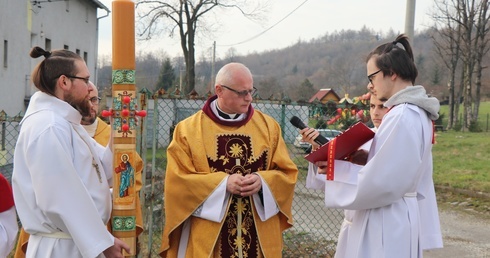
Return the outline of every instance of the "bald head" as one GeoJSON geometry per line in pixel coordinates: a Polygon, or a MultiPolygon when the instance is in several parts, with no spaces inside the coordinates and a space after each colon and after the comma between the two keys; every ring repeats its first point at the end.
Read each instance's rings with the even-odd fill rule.
{"type": "Polygon", "coordinates": [[[216,76],[216,84],[221,85],[227,85],[242,84],[245,82],[249,83],[251,80],[253,82],[253,78],[252,74],[248,68],[244,65],[240,63],[228,63],[221,68],[218,72],[216,76]]]}

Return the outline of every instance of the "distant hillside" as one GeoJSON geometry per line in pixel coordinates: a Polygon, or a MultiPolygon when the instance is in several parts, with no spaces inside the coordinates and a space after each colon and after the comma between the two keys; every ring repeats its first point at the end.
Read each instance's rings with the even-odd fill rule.
{"type": "MultiPolygon", "coordinates": [[[[391,32],[387,35],[381,36],[374,31],[365,28],[359,31],[350,30],[331,33],[307,42],[300,41],[286,48],[248,55],[231,57],[216,63],[216,70],[225,63],[232,61],[241,62],[247,65],[254,75],[255,85],[259,90],[260,97],[269,98],[272,94],[276,95],[285,94],[293,100],[305,99],[304,95],[312,96],[320,88],[332,88],[341,96],[348,92],[351,97],[365,93],[367,84],[365,58],[372,49],[380,44],[391,41],[396,37],[397,33],[391,32]],[[306,93],[308,89],[299,87],[307,79],[313,84],[313,88],[306,93]]],[[[417,83],[426,86],[427,90],[438,97],[444,97],[444,67],[437,63],[432,50],[433,46],[431,39],[427,34],[423,33],[415,36],[413,48],[419,70],[419,75],[417,83]]],[[[196,69],[200,75],[210,74],[210,65],[206,63],[199,63],[196,69]]],[[[207,91],[204,84],[203,87],[195,90],[202,92],[207,91]]]]}
{"type": "MultiPolygon", "coordinates": [[[[272,98],[279,99],[286,96],[294,101],[307,100],[321,88],[331,88],[342,97],[347,93],[352,97],[359,96],[366,92],[367,83],[365,59],[367,54],[375,47],[383,43],[393,41],[397,34],[393,31],[383,34],[363,27],[360,31],[348,30],[331,33],[309,41],[300,41],[286,48],[251,54],[243,56],[229,56],[221,60],[216,61],[215,72],[227,62],[241,62],[247,65],[254,75],[255,87],[259,89],[259,96],[264,99],[272,98]]],[[[425,86],[428,92],[442,100],[446,98],[447,72],[439,57],[435,53],[429,30],[416,33],[412,45],[419,73],[416,83],[425,86]]],[[[161,65],[158,58],[146,55],[137,58],[137,86],[154,90],[161,65]]],[[[200,95],[204,95],[212,88],[211,81],[212,66],[210,61],[202,61],[196,64],[196,90],[200,95]]],[[[104,78],[103,82],[99,81],[99,86],[105,87],[110,86],[110,69],[106,67],[99,68],[99,78],[104,78]]],[[[490,99],[490,79],[488,73],[484,73],[482,92],[482,98],[490,99]]],[[[175,59],[173,64],[178,84],[179,78],[178,64],[175,59]]]]}

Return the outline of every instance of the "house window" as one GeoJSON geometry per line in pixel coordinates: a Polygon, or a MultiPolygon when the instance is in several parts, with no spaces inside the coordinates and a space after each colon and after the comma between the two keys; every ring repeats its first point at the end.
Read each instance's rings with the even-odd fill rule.
{"type": "Polygon", "coordinates": [[[45,40],[45,49],[46,51],[50,51],[51,49],[51,40],[47,38],[45,40]]]}
{"type": "Polygon", "coordinates": [[[84,52],[83,58],[86,63],[87,63],[88,55],[88,53],[86,52],[84,52]]]}
{"type": "Polygon", "coordinates": [[[4,53],[3,56],[3,67],[5,67],[5,69],[8,65],[8,41],[6,40],[4,40],[3,53],[4,53]]]}
{"type": "Polygon", "coordinates": [[[80,49],[76,49],[76,54],[79,55],[80,55],[80,49]]]}
{"type": "Polygon", "coordinates": [[[64,45],[64,48],[65,50],[69,50],[69,46],[68,45],[64,45]]]}

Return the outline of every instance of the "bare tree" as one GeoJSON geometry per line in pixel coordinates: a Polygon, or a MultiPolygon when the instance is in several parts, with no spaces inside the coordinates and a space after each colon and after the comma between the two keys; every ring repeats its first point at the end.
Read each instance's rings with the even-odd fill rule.
{"type": "Polygon", "coordinates": [[[154,53],[137,53],[138,58],[136,60],[136,82],[139,89],[142,85],[149,90],[154,91],[158,82],[162,64],[162,60],[157,57],[154,53]]]}
{"type": "Polygon", "coordinates": [[[464,31],[462,35],[464,51],[463,51],[465,75],[464,90],[463,98],[464,102],[464,127],[473,130],[480,130],[476,127],[478,120],[477,111],[475,115],[475,110],[479,110],[479,86],[476,86],[476,92],[474,97],[473,92],[473,75],[476,74],[475,83],[481,86],[482,58],[488,51],[488,41],[486,35],[488,32],[487,23],[489,22],[488,11],[488,0],[484,0],[478,1],[474,0],[470,1],[466,1],[460,0],[462,8],[461,9],[463,15],[462,24],[464,31]]]}
{"type": "MultiPolygon", "coordinates": [[[[471,125],[477,125],[480,96],[481,80],[483,67],[482,64],[483,58],[489,50],[487,34],[489,21],[488,12],[489,5],[487,0],[442,0],[436,3],[438,10],[433,18],[445,27],[435,30],[439,32],[440,41],[435,41],[438,50],[450,71],[450,78],[449,82],[450,98],[455,95],[452,91],[454,87],[455,70],[459,59],[462,61],[462,83],[461,87],[463,98],[463,127],[472,130],[478,130],[471,125]],[[476,85],[475,91],[473,85],[474,80],[476,85]]],[[[458,105],[452,105],[456,102],[451,102],[450,113],[449,118],[451,122],[456,121],[458,112],[458,105]]],[[[457,99],[459,101],[459,95],[457,99]]]]}
{"type": "Polygon", "coordinates": [[[488,24],[490,17],[488,12],[489,6],[489,0],[481,0],[478,11],[478,17],[476,27],[476,41],[475,45],[476,57],[476,63],[475,96],[471,121],[473,123],[476,125],[478,118],[481,95],[482,75],[483,71],[486,67],[483,66],[483,57],[488,53],[490,45],[488,36],[489,30],[488,24]]]}
{"type": "MultiPolygon", "coordinates": [[[[433,29],[434,33],[432,36],[435,47],[435,50],[449,71],[449,76],[447,84],[448,92],[448,101],[449,109],[447,129],[452,129],[455,123],[457,123],[458,117],[457,106],[459,106],[459,99],[455,102],[455,83],[456,71],[460,57],[461,26],[459,24],[459,19],[452,17],[453,5],[448,5],[446,0],[435,2],[436,13],[433,14],[432,18],[435,22],[433,29]]],[[[455,3],[457,8],[458,3],[455,3]]]]}
{"type": "Polygon", "coordinates": [[[463,100],[463,124],[464,128],[468,128],[470,123],[472,98],[472,90],[473,74],[475,62],[475,52],[473,47],[475,42],[475,38],[473,30],[474,29],[476,12],[475,7],[475,0],[459,0],[459,9],[457,10],[461,15],[460,24],[462,27],[462,39],[461,43],[462,48],[463,68],[464,72],[463,79],[464,83],[463,100]]]}
{"type": "Polygon", "coordinates": [[[198,31],[209,29],[212,25],[206,26],[205,18],[217,11],[221,9],[232,9],[237,10],[243,15],[251,20],[260,19],[263,8],[259,2],[254,6],[252,0],[173,0],[169,1],[149,0],[139,0],[136,5],[140,17],[140,21],[143,27],[138,36],[148,39],[151,39],[154,35],[158,35],[162,31],[162,27],[169,31],[172,38],[176,30],[180,38],[180,43],[185,60],[186,72],[184,88],[182,90],[185,94],[195,88],[195,44],[198,31]],[[165,24],[165,21],[169,21],[171,25],[165,24]]]}
{"type": "Polygon", "coordinates": [[[226,51],[226,53],[225,60],[229,62],[234,62],[238,61],[236,59],[238,55],[238,53],[236,49],[237,48],[232,47],[230,48],[226,51]]]}

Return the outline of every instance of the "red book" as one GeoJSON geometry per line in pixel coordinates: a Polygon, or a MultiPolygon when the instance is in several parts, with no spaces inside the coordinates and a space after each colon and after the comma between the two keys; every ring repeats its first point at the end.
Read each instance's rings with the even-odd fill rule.
{"type": "Polygon", "coordinates": [[[333,164],[334,164],[333,160],[340,160],[344,159],[357,150],[365,143],[374,137],[375,133],[362,122],[358,122],[346,130],[327,143],[323,145],[316,150],[305,156],[305,159],[313,163],[320,161],[328,161],[327,180],[333,180],[333,170],[334,172],[333,164]]]}

